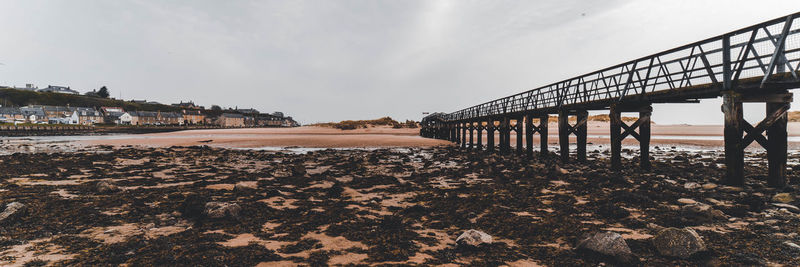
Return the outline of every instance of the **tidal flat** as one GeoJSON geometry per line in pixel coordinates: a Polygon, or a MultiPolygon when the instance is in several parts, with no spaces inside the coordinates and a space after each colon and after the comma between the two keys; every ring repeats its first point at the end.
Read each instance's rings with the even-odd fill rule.
{"type": "MultiPolygon", "coordinates": [[[[152,148],[96,146],[68,152],[8,154],[0,157],[0,211],[6,210],[0,217],[0,265],[51,265],[208,266],[441,265],[514,266],[681,265],[737,266],[746,265],[796,265],[800,254],[800,200],[800,169],[791,167],[786,171],[791,184],[783,189],[766,188],[766,154],[748,152],[747,183],[744,187],[724,186],[719,179],[725,175],[720,151],[691,152],[661,148],[653,149],[653,168],[647,172],[638,168],[635,156],[624,159],[625,170],[611,172],[605,151],[589,151],[590,162],[562,164],[555,153],[531,158],[466,151],[450,146],[424,148],[328,149],[299,153],[229,149],[201,146],[152,148]],[[695,230],[707,248],[686,258],[663,255],[654,244],[654,236],[668,227],[695,230]],[[576,247],[585,236],[607,231],[621,235],[634,258],[626,260],[576,247]],[[475,247],[457,245],[455,239],[471,228],[490,235],[494,241],[475,247]]],[[[789,153],[789,166],[798,165],[800,153],[789,153]]]]}

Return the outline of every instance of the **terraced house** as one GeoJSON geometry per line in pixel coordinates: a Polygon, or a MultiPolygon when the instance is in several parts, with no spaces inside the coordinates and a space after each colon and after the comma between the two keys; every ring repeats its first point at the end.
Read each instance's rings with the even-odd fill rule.
{"type": "Polygon", "coordinates": [[[204,123],[205,115],[202,114],[200,110],[182,110],[182,114],[184,122],[184,124],[189,125],[195,125],[202,124],[204,123]]]}
{"type": "Polygon", "coordinates": [[[218,123],[220,126],[227,127],[241,127],[245,126],[245,118],[242,114],[234,113],[223,113],[218,119],[218,123]]]}
{"type": "Polygon", "coordinates": [[[183,125],[184,121],[183,119],[183,115],[180,114],[175,112],[158,112],[158,120],[160,124],[165,125],[183,125]]]}
{"type": "Polygon", "coordinates": [[[45,112],[44,111],[41,107],[21,107],[20,110],[26,118],[27,122],[32,123],[47,123],[48,119],[45,112]]]}
{"type": "Polygon", "coordinates": [[[158,121],[158,112],[142,111],[131,111],[127,112],[131,118],[131,125],[156,125],[158,121]]]}
{"type": "Polygon", "coordinates": [[[104,119],[101,112],[93,108],[79,107],[72,108],[73,112],[77,113],[78,119],[78,124],[85,125],[92,125],[98,123],[103,123],[104,119]]]}
{"type": "Polygon", "coordinates": [[[25,121],[25,117],[23,113],[18,109],[20,108],[6,107],[0,107],[0,123],[6,123],[23,122],[25,121]]]}

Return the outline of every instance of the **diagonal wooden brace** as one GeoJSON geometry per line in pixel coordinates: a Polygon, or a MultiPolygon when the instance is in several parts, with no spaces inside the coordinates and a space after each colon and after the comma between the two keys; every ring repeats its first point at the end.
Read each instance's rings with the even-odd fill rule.
{"type": "MultiPolygon", "coordinates": [[[[747,133],[744,138],[742,148],[745,148],[751,144],[755,140],[759,137],[763,139],[763,143],[759,142],[764,148],[767,148],[766,143],[766,139],[762,134],[766,129],[784,116],[789,109],[789,105],[786,104],[781,107],[773,112],[772,114],[768,114],[768,116],[751,129],[745,130],[747,133]]],[[[743,124],[747,129],[747,126],[753,127],[745,121],[743,124]]]]}

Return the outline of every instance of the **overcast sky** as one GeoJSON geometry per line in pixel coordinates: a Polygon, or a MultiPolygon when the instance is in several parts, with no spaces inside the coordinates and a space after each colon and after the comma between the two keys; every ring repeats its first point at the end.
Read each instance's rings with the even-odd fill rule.
{"type": "MultiPolygon", "coordinates": [[[[387,117],[420,120],[422,111],[452,111],[502,97],[799,11],[800,1],[705,0],[635,1],[618,0],[600,1],[553,0],[539,1],[215,1],[147,1],[141,0],[79,1],[0,0],[0,85],[65,85],[83,92],[106,85],[115,97],[152,100],[167,103],[190,100],[207,107],[215,103],[224,107],[255,108],[263,112],[282,111],[303,123],[387,117]]],[[[652,119],[658,123],[722,124],[719,101],[712,100],[697,104],[656,106],[652,119]]],[[[754,121],[763,115],[763,105],[746,105],[746,116],[754,121]]],[[[800,108],[798,99],[793,108],[800,108]]]]}

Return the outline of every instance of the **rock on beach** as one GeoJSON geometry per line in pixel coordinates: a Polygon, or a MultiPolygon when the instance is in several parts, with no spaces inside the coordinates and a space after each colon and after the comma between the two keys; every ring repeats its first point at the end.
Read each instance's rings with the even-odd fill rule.
{"type": "Polygon", "coordinates": [[[576,246],[577,249],[583,249],[593,251],[604,255],[613,257],[617,260],[623,263],[633,263],[638,261],[638,257],[632,253],[627,243],[620,234],[612,232],[601,232],[585,237],[579,241],[576,246]]]}
{"type": "Polygon", "coordinates": [[[456,240],[457,246],[467,246],[476,247],[482,244],[491,244],[493,241],[493,237],[481,231],[470,229],[461,234],[456,240]]]}
{"type": "Polygon", "coordinates": [[[672,257],[676,257],[685,259],[698,252],[705,251],[706,247],[702,239],[694,230],[687,228],[680,229],[676,228],[666,228],[657,233],[653,240],[653,244],[661,255],[672,257]]]}

